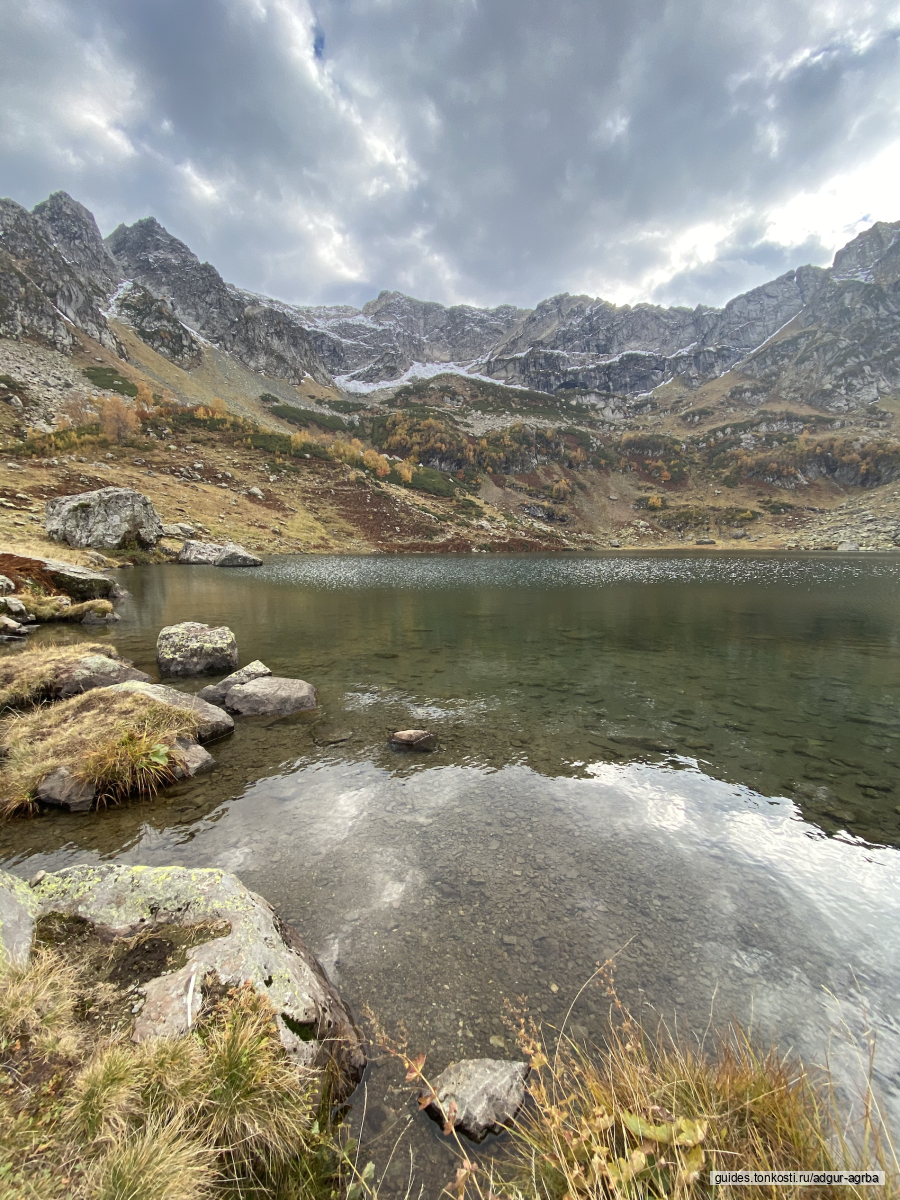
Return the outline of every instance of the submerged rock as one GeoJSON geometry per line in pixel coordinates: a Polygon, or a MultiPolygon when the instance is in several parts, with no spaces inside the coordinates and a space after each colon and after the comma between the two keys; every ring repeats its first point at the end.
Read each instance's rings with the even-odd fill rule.
{"type": "Polygon", "coordinates": [[[234,633],[226,627],[212,627],[200,622],[184,622],[162,629],[157,639],[157,662],[162,676],[188,676],[234,670],[238,665],[238,649],[234,633]]]}
{"type": "Polygon", "coordinates": [[[73,812],[88,812],[93,805],[96,793],[94,786],[77,778],[64,766],[54,771],[40,782],[35,789],[35,795],[41,802],[73,812]]]}
{"type": "Polygon", "coordinates": [[[94,491],[68,496],[51,498],[46,505],[46,530],[50,537],[76,547],[89,547],[115,549],[134,544],[147,549],[154,547],[162,535],[162,524],[150,500],[138,492],[128,488],[107,487],[94,491]]]}
{"type": "Polygon", "coordinates": [[[271,676],[236,685],[228,691],[225,698],[225,705],[228,710],[245,715],[276,715],[285,716],[300,711],[314,710],[317,706],[317,695],[314,686],[302,680],[275,676],[271,676]]]}
{"type": "Polygon", "coordinates": [[[196,696],[181,692],[165,685],[148,683],[136,680],[132,680],[113,685],[110,691],[139,692],[160,703],[192,711],[198,719],[197,737],[201,742],[222,736],[233,731],[234,721],[224,710],[205,701],[196,696]]]}
{"type": "MultiPolygon", "coordinates": [[[[435,1079],[431,1103],[426,1107],[430,1116],[444,1125],[454,1114],[454,1126],[476,1142],[483,1140],[489,1132],[499,1133],[503,1125],[512,1121],[525,1100],[525,1081],[529,1069],[526,1063],[489,1059],[474,1059],[452,1064],[435,1079]]],[[[422,1093],[419,1099],[424,1102],[430,1094],[422,1093]]]]}
{"type": "Polygon", "coordinates": [[[134,1041],[182,1035],[200,1014],[208,985],[231,987],[248,984],[272,1004],[282,1044],[298,1065],[324,1070],[334,1065],[337,1099],[346,1097],[358,1081],[366,1064],[363,1043],[350,1014],[322,968],[296,932],[279,921],[268,903],[244,887],[236,876],[219,870],[104,865],[71,867],[39,878],[33,888],[0,871],[0,940],[17,962],[26,960],[32,943],[35,918],[57,912],[88,921],[103,939],[125,938],[173,926],[208,927],[207,939],[187,948],[185,965],[142,983],[136,991],[144,1001],[131,1033],[134,1041]]]}
{"type": "Polygon", "coordinates": [[[197,693],[199,697],[213,704],[223,704],[228,692],[235,686],[252,681],[256,679],[271,676],[271,670],[259,660],[255,660],[229,675],[217,683],[207,685],[197,693]]]}
{"type": "Polygon", "coordinates": [[[437,743],[436,735],[426,730],[411,730],[400,730],[391,735],[390,744],[397,747],[427,751],[433,750],[437,743]]]}
{"type": "Polygon", "coordinates": [[[56,699],[64,699],[100,687],[105,687],[131,680],[149,682],[151,676],[134,668],[129,661],[116,659],[102,654],[87,654],[75,662],[63,668],[50,685],[50,695],[56,699]]]}

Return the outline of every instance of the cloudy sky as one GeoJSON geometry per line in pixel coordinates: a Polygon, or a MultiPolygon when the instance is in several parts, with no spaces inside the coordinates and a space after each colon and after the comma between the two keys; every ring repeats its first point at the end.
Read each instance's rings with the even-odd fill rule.
{"type": "Polygon", "coordinates": [[[446,302],[531,304],[559,291],[600,295],[618,302],[718,303],[801,262],[828,263],[835,249],[874,220],[900,220],[900,4],[877,0],[260,0],[0,0],[0,192],[30,207],[53,190],[65,189],[94,211],[103,232],[151,213],[234,283],[291,301],[359,304],[385,287],[446,302]]]}

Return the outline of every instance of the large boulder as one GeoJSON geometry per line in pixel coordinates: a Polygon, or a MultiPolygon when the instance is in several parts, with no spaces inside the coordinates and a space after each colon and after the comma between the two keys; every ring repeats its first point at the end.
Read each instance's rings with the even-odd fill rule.
{"type": "Polygon", "coordinates": [[[193,712],[198,721],[197,737],[201,741],[207,741],[224,735],[233,731],[234,721],[224,710],[205,701],[196,696],[181,692],[165,685],[148,683],[136,680],[132,680],[113,685],[109,691],[139,692],[158,702],[193,712]]]}
{"type": "Polygon", "coordinates": [[[196,695],[212,704],[224,704],[228,692],[235,686],[258,679],[271,676],[271,670],[259,660],[255,660],[227,676],[219,682],[205,686],[196,695]]]}
{"type": "Polygon", "coordinates": [[[499,1133],[504,1126],[513,1120],[524,1102],[525,1082],[529,1069],[526,1063],[491,1059],[475,1059],[452,1064],[434,1080],[433,1091],[420,1094],[420,1101],[427,1106],[428,1114],[443,1125],[450,1122],[474,1141],[479,1142],[490,1132],[499,1133]]]}
{"type": "Polygon", "coordinates": [[[64,699],[86,691],[127,681],[150,681],[149,675],[136,669],[127,661],[115,659],[99,653],[91,653],[64,667],[54,679],[50,686],[50,693],[54,699],[64,699]]]}
{"type": "Polygon", "coordinates": [[[235,634],[226,627],[211,627],[201,622],[184,622],[162,629],[157,639],[157,662],[162,676],[192,676],[202,674],[229,672],[237,668],[239,659],[235,634]]]}
{"type": "Polygon", "coordinates": [[[224,545],[188,539],[184,542],[176,557],[176,562],[186,565],[212,565],[222,567],[234,567],[257,566],[262,565],[262,560],[236,543],[229,542],[224,545]]]}
{"type": "Polygon", "coordinates": [[[153,548],[162,536],[162,524],[150,500],[135,490],[128,488],[107,487],[95,491],[50,499],[46,505],[46,530],[50,537],[76,547],[93,547],[99,549],[119,549],[136,545],[145,549],[153,548]]]}
{"type": "Polygon", "coordinates": [[[0,940],[13,961],[24,962],[32,945],[35,919],[53,912],[79,918],[89,923],[108,942],[152,934],[163,937],[174,927],[204,928],[206,939],[187,948],[184,965],[140,984],[134,992],[136,1013],[132,1030],[133,1041],[183,1035],[201,1012],[205,989],[249,984],[273,1006],[282,1044],[297,1065],[322,1069],[337,1067],[334,1079],[338,1100],[345,1097],[360,1078],[366,1063],[362,1040],[350,1014],[321,967],[297,933],[281,923],[267,902],[244,887],[234,875],[214,869],[109,865],[75,866],[34,879],[32,888],[0,871],[0,940]]]}
{"type": "Polygon", "coordinates": [[[312,710],[317,707],[317,697],[315,688],[303,680],[274,676],[270,676],[234,686],[225,695],[225,706],[230,711],[245,715],[269,715],[286,716],[296,712],[312,710]]]}

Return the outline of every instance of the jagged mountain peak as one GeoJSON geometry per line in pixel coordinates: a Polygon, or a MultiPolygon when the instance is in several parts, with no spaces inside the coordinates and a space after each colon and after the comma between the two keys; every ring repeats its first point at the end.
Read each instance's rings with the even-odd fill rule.
{"type": "Polygon", "coordinates": [[[120,269],[104,243],[93,214],[83,205],[64,191],[57,191],[34,207],[31,215],[44,231],[48,238],[72,265],[108,295],[113,291],[122,278],[120,269]]]}
{"type": "Polygon", "coordinates": [[[872,277],[873,269],[879,261],[900,239],[900,222],[877,222],[859,234],[835,254],[832,270],[835,278],[841,279],[848,278],[869,281],[872,277]]]}

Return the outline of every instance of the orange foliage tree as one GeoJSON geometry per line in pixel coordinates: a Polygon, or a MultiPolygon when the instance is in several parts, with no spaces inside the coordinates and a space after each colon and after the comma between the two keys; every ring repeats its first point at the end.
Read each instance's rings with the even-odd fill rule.
{"type": "Polygon", "coordinates": [[[100,423],[102,432],[107,438],[123,445],[137,430],[139,426],[139,421],[135,412],[130,408],[118,397],[112,397],[102,401],[100,405],[100,423]]]}

